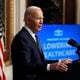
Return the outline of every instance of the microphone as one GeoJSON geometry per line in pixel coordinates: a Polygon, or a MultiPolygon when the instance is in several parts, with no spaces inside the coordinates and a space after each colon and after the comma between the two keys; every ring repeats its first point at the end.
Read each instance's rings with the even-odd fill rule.
{"type": "Polygon", "coordinates": [[[72,46],[77,47],[75,48],[80,49],[80,44],[78,44],[75,40],[71,39],[68,41],[68,45],[69,44],[72,46]]]}

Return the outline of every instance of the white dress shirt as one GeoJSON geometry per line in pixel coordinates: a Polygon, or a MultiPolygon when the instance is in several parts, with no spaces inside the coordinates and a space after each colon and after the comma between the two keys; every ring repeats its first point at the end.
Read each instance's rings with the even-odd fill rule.
{"type": "Polygon", "coordinates": [[[33,33],[31,29],[26,26],[24,26],[25,30],[26,28],[27,30],[33,38],[36,42],[35,33],[33,33]]]}

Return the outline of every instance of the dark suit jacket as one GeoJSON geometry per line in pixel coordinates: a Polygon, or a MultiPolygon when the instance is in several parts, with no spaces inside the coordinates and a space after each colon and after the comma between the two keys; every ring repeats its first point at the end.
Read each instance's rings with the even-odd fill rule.
{"type": "Polygon", "coordinates": [[[40,52],[34,40],[28,31],[23,27],[20,32],[16,35],[12,42],[11,49],[12,62],[13,68],[13,80],[43,80],[47,79],[45,80],[49,79],[46,77],[48,77],[47,75],[47,71],[46,69],[47,63],[45,62],[43,53],[40,53],[40,52]]]}

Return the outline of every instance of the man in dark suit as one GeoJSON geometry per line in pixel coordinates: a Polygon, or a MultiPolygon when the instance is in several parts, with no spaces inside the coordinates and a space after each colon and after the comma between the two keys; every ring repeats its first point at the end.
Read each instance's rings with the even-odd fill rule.
{"type": "Polygon", "coordinates": [[[37,44],[36,40],[37,41],[35,37],[37,31],[38,33],[39,29],[40,31],[43,23],[43,13],[41,9],[42,8],[40,8],[36,6],[31,6],[27,8],[24,15],[24,19],[25,25],[21,30],[14,38],[11,45],[11,54],[12,58],[13,72],[13,80],[50,80],[49,75],[48,77],[48,73],[51,71],[54,71],[55,73],[55,70],[63,72],[65,72],[69,69],[68,68],[67,64],[72,62],[72,61],[68,59],[53,63],[48,63],[45,61],[43,53],[41,49],[37,47],[39,46],[37,44]]]}

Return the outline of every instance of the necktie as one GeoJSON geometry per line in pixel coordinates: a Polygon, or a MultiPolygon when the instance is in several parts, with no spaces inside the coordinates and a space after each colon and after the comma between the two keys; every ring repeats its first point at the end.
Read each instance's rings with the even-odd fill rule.
{"type": "Polygon", "coordinates": [[[41,57],[42,60],[44,60],[44,57],[42,49],[40,45],[39,40],[37,35],[35,35],[37,47],[38,47],[41,57]]]}
{"type": "Polygon", "coordinates": [[[37,46],[40,47],[38,37],[39,36],[35,35],[37,46]]]}
{"type": "Polygon", "coordinates": [[[40,45],[39,40],[37,35],[35,35],[37,46],[40,52],[42,52],[40,45]]]}

